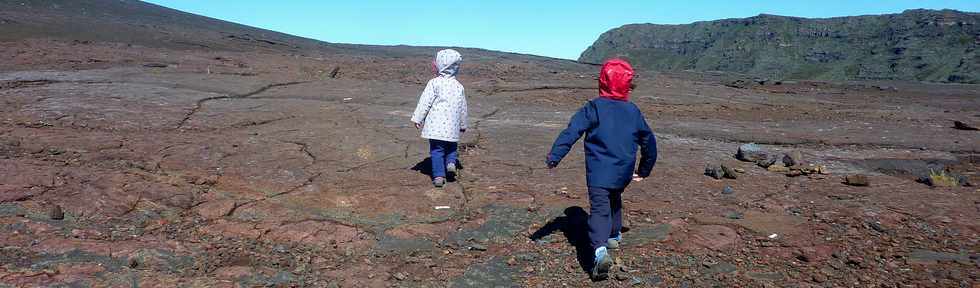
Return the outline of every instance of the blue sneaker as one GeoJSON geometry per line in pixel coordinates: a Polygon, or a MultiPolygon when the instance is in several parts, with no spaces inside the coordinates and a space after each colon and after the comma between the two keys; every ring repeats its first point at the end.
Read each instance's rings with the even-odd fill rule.
{"type": "Polygon", "coordinates": [[[620,245],[622,241],[622,235],[620,232],[616,237],[610,238],[607,241],[607,248],[611,250],[618,249],[620,248],[620,245]]]}
{"type": "Polygon", "coordinates": [[[600,247],[595,250],[595,257],[594,264],[592,270],[592,280],[597,281],[604,280],[608,278],[608,273],[613,265],[613,262],[610,255],[608,255],[606,247],[600,247]]]}

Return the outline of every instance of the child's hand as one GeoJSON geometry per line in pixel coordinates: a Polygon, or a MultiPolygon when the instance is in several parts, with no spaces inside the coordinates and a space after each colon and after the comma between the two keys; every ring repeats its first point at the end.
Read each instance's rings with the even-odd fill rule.
{"type": "Polygon", "coordinates": [[[552,169],[558,166],[558,162],[549,160],[546,160],[546,164],[549,169],[552,169]]]}
{"type": "Polygon", "coordinates": [[[632,181],[636,182],[640,182],[646,178],[641,177],[637,174],[633,174],[632,177],[632,181]]]}
{"type": "Polygon", "coordinates": [[[415,127],[415,128],[420,129],[424,126],[420,123],[417,123],[413,122],[413,123],[415,127]]]}

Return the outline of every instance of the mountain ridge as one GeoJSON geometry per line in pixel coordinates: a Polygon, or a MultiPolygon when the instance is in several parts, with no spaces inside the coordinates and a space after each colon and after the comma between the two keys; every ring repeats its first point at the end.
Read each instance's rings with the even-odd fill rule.
{"type": "Polygon", "coordinates": [[[666,71],[679,71],[683,70],[736,72],[760,77],[782,79],[843,80],[901,80],[968,83],[980,83],[980,56],[976,55],[980,42],[980,13],[945,10],[912,9],[896,14],[849,16],[826,18],[808,18],[762,14],[752,17],[693,22],[689,24],[628,24],[605,32],[580,56],[579,61],[586,63],[599,63],[608,58],[619,57],[630,59],[639,69],[666,71]]]}

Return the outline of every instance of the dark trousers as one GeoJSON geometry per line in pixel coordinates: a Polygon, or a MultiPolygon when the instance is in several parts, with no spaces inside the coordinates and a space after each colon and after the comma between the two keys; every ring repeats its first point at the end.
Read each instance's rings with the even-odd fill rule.
{"type": "Polygon", "coordinates": [[[430,149],[430,155],[432,170],[432,177],[446,177],[446,165],[449,163],[456,163],[458,156],[458,143],[433,139],[429,139],[430,149]]]}
{"type": "Polygon", "coordinates": [[[617,189],[611,189],[596,187],[589,187],[588,191],[590,203],[590,213],[588,221],[589,229],[589,235],[593,249],[607,246],[607,240],[618,235],[622,228],[622,199],[621,195],[625,188],[617,189]]]}

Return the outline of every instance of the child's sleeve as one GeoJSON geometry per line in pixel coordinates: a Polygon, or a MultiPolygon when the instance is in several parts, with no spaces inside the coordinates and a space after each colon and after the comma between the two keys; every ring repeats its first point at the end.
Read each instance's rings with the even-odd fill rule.
{"type": "Polygon", "coordinates": [[[637,134],[637,143],[640,147],[641,157],[636,173],[639,176],[645,178],[649,176],[656,162],[658,157],[656,137],[648,125],[645,119],[641,114],[639,118],[641,123],[637,134]]]}
{"type": "Polygon", "coordinates": [[[435,99],[434,87],[433,86],[433,81],[429,81],[421,94],[419,101],[411,119],[412,122],[417,123],[423,123],[435,99]]]}
{"type": "Polygon", "coordinates": [[[546,161],[557,164],[565,157],[572,147],[585,132],[592,127],[593,122],[590,116],[594,114],[591,110],[592,105],[587,104],[578,111],[571,119],[566,129],[561,132],[555,141],[546,161]]]}
{"type": "Polygon", "coordinates": [[[461,94],[462,95],[461,104],[461,117],[459,121],[460,121],[460,129],[465,130],[469,129],[468,128],[468,110],[466,97],[464,89],[461,94]]]}

